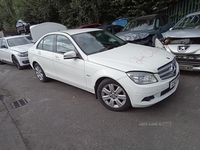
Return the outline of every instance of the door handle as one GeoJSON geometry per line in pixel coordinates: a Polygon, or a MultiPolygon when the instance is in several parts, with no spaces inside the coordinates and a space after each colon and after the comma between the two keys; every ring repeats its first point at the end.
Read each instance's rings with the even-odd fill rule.
{"type": "Polygon", "coordinates": [[[36,52],[39,54],[37,55],[41,55],[41,52],[40,51],[36,52]]]}
{"type": "Polygon", "coordinates": [[[57,56],[55,56],[56,61],[57,60],[59,60],[61,59],[57,56]]]}

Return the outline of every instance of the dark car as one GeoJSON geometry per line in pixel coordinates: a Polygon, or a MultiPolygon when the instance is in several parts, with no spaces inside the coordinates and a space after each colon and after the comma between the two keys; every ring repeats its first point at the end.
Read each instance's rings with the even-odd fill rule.
{"type": "Polygon", "coordinates": [[[116,35],[122,39],[128,42],[145,45],[151,46],[155,46],[155,39],[158,38],[162,37],[162,33],[168,31],[174,24],[169,18],[166,14],[151,14],[153,15],[148,15],[136,18],[135,18],[128,23],[123,29],[122,32],[117,33],[116,35]]]}
{"type": "Polygon", "coordinates": [[[19,19],[16,24],[16,29],[19,34],[26,33],[30,33],[30,28],[29,30],[30,24],[31,23],[26,23],[26,22],[20,19],[19,19]]]}
{"type": "Polygon", "coordinates": [[[110,32],[111,33],[115,34],[119,32],[123,29],[123,26],[117,25],[104,25],[97,28],[103,29],[110,32]]]}

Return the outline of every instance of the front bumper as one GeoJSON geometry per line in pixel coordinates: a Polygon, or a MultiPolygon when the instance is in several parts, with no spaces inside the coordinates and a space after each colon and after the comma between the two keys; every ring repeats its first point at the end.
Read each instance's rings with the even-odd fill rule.
{"type": "MultiPolygon", "coordinates": [[[[179,67],[177,63],[177,65],[176,76],[173,77],[168,79],[162,80],[160,78],[159,82],[152,84],[144,85],[140,85],[133,83],[128,77],[126,78],[120,79],[120,81],[118,81],[124,88],[125,86],[126,91],[129,96],[132,106],[133,107],[147,107],[157,103],[165,99],[175,92],[178,86],[179,82],[179,67]],[[130,84],[131,81],[132,83],[130,84]]],[[[158,75],[157,77],[159,78],[158,75]]]]}
{"type": "Polygon", "coordinates": [[[190,51],[184,52],[179,52],[175,53],[168,47],[170,46],[164,46],[165,50],[166,50],[172,53],[176,56],[176,59],[179,65],[180,69],[180,70],[193,71],[200,71],[200,53],[198,51],[194,53],[195,52],[188,52],[190,51]]]}
{"type": "Polygon", "coordinates": [[[187,50],[177,51],[179,45],[180,46],[182,45],[180,44],[176,44],[168,46],[169,45],[163,45],[161,41],[160,43],[160,40],[156,39],[155,47],[160,48],[174,54],[179,65],[180,69],[180,70],[193,71],[200,71],[200,55],[199,44],[192,44],[192,46],[190,45],[185,45],[181,44],[184,46],[188,46],[190,48],[187,50]]]}
{"type": "Polygon", "coordinates": [[[28,57],[17,57],[18,61],[21,67],[22,66],[26,66],[30,65],[28,57]]]}

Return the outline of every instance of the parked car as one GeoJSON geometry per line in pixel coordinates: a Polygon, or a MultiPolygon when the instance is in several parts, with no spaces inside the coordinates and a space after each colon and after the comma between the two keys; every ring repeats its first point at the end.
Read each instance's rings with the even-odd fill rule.
{"type": "Polygon", "coordinates": [[[119,32],[123,29],[123,26],[117,25],[104,25],[97,27],[97,28],[106,30],[110,32],[111,33],[115,34],[119,32]]]}
{"type": "Polygon", "coordinates": [[[28,48],[32,46],[33,44],[29,35],[21,35],[17,36],[12,36],[0,38],[0,64],[6,63],[10,64],[14,64],[19,70],[23,68],[25,66],[29,65],[28,54],[28,48]]]}
{"type": "Polygon", "coordinates": [[[119,19],[118,19],[112,22],[112,25],[119,25],[124,27],[128,22],[129,19],[125,18],[121,18],[119,19]]]}
{"type": "Polygon", "coordinates": [[[173,27],[168,31],[162,34],[163,38],[159,40],[157,38],[156,47],[162,48],[176,55],[177,60],[179,64],[181,70],[198,71],[200,71],[200,21],[200,12],[196,12],[187,15],[180,20],[180,21],[176,23],[174,27],[173,27]]]}
{"type": "Polygon", "coordinates": [[[102,24],[98,23],[90,23],[92,24],[87,24],[77,27],[77,29],[86,28],[96,28],[100,26],[102,26],[102,24]]]}
{"type": "Polygon", "coordinates": [[[155,46],[155,40],[156,38],[160,38],[162,33],[165,32],[171,28],[174,24],[169,18],[166,14],[151,14],[153,15],[148,15],[136,18],[135,18],[128,23],[121,32],[117,33],[116,35],[122,39],[126,41],[131,42],[136,44],[140,44],[150,46],[155,46]]]}
{"type": "Polygon", "coordinates": [[[20,19],[19,19],[16,24],[16,29],[19,34],[26,33],[30,33],[29,26],[30,28],[30,23],[26,23],[26,22],[20,19]]]}
{"type": "Polygon", "coordinates": [[[129,43],[124,41],[112,34],[104,30],[98,29],[69,29],[65,31],[55,32],[48,33],[42,37],[29,49],[28,54],[30,64],[34,70],[37,77],[40,81],[44,82],[51,78],[80,88],[95,94],[96,96],[106,108],[116,111],[120,111],[128,109],[131,105],[134,107],[146,107],[154,104],[166,98],[176,91],[179,81],[179,67],[173,54],[170,53],[161,49],[129,43]]]}

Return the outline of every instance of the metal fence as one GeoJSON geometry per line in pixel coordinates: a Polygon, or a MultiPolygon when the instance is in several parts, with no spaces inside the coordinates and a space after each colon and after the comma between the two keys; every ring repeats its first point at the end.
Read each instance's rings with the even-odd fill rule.
{"type": "Polygon", "coordinates": [[[176,23],[179,20],[184,16],[190,13],[200,11],[200,0],[179,0],[179,2],[175,3],[177,4],[173,6],[166,10],[165,13],[169,15],[172,20],[176,23]]]}

